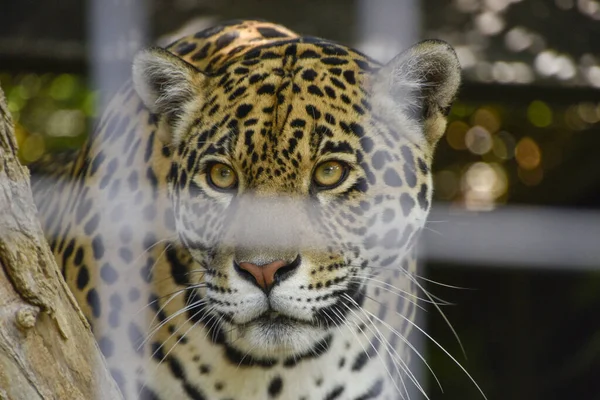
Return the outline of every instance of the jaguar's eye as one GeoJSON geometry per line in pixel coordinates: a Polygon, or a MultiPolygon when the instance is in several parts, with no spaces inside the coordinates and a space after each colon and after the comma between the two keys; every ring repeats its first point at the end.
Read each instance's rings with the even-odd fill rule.
{"type": "Polygon", "coordinates": [[[318,166],[314,171],[313,180],[316,185],[321,189],[331,189],[337,186],[343,182],[347,176],[348,168],[345,163],[338,161],[326,161],[318,166]]]}
{"type": "Polygon", "coordinates": [[[208,181],[211,186],[218,190],[229,190],[237,188],[237,177],[234,170],[229,166],[225,164],[216,162],[209,167],[208,176],[208,181]]]}

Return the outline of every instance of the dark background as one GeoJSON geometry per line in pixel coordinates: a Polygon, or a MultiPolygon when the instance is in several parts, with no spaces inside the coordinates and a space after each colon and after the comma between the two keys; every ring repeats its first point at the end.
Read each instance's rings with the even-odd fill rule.
{"type": "MultiPolygon", "coordinates": [[[[374,57],[388,57],[414,39],[435,37],[450,41],[456,48],[464,68],[465,81],[450,117],[448,136],[439,145],[435,161],[436,207],[444,215],[461,209],[483,221],[517,205],[538,209],[572,209],[594,215],[600,207],[600,38],[600,4],[591,0],[409,0],[314,0],[298,1],[268,0],[236,1],[180,0],[14,1],[0,0],[0,82],[16,122],[22,160],[32,162],[47,152],[80,146],[104,101],[128,74],[131,57],[140,46],[160,40],[194,18],[198,28],[221,20],[258,17],[281,23],[297,31],[355,45],[374,57]]],[[[425,285],[432,293],[456,305],[441,307],[466,347],[466,360],[446,323],[431,306],[423,317],[428,332],[458,359],[482,387],[489,399],[533,400],[538,399],[600,399],[600,292],[599,257],[581,265],[576,259],[582,240],[600,243],[600,230],[591,228],[572,235],[566,225],[563,232],[551,232],[564,240],[566,255],[549,268],[538,258],[545,237],[531,238],[531,250],[521,260],[461,260],[461,254],[469,253],[468,238],[458,244],[452,256],[427,257],[422,273],[430,280],[468,289],[452,289],[432,283],[425,285]]],[[[426,354],[444,389],[444,393],[428,378],[430,399],[483,399],[474,386],[459,368],[430,342],[424,340],[426,354]]],[[[430,247],[453,236],[453,222],[441,220],[427,224],[436,234],[425,235],[430,247]]]]}

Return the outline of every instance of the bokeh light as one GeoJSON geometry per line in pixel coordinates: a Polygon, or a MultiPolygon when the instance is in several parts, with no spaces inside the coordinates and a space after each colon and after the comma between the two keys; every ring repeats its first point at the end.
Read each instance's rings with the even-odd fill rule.
{"type": "Polygon", "coordinates": [[[464,204],[467,209],[481,211],[488,211],[494,209],[496,203],[496,199],[505,194],[508,187],[508,182],[506,174],[503,167],[496,163],[477,162],[470,165],[463,176],[462,185],[462,189],[464,197],[464,204]]]}
{"type": "Polygon", "coordinates": [[[465,137],[465,142],[466,146],[472,153],[476,154],[481,155],[485,154],[491,150],[492,146],[492,138],[490,132],[486,128],[477,125],[472,127],[466,132],[465,137]]]}
{"type": "Polygon", "coordinates": [[[31,73],[13,74],[5,73],[0,73],[0,85],[6,94],[8,106],[16,126],[16,135],[19,146],[19,154],[23,162],[27,163],[37,160],[47,151],[60,150],[66,147],[79,147],[84,140],[89,128],[89,122],[95,115],[96,94],[88,88],[83,77],[75,74],[37,74],[31,73]]]}
{"type": "Polygon", "coordinates": [[[531,124],[537,127],[547,127],[552,123],[553,119],[552,111],[548,105],[542,101],[536,100],[529,105],[527,109],[527,115],[529,120],[531,124]]]}
{"type": "Polygon", "coordinates": [[[542,155],[539,147],[537,143],[532,139],[528,137],[523,137],[518,143],[515,150],[515,157],[519,165],[519,167],[525,170],[532,170],[537,168],[540,164],[542,155]]]}

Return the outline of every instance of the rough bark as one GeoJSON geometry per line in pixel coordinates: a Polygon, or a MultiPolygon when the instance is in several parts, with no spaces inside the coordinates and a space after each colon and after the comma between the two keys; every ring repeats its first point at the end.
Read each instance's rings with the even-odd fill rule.
{"type": "Polygon", "coordinates": [[[0,400],[75,399],[123,399],[108,370],[87,322],[62,277],[43,234],[32,197],[28,169],[20,164],[16,156],[17,148],[12,122],[3,93],[0,88],[0,400]]]}

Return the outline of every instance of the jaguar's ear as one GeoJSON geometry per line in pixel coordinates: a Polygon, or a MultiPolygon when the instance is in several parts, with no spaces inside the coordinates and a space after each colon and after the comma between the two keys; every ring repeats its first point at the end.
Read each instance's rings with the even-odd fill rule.
{"type": "Polygon", "coordinates": [[[404,113],[411,120],[421,123],[427,141],[434,146],[446,129],[446,119],[460,84],[461,78],[461,68],[455,52],[449,44],[439,40],[427,40],[419,43],[397,56],[379,71],[377,81],[381,85],[379,90],[386,92],[386,97],[395,105],[395,109],[401,108],[404,113]]]}
{"type": "Polygon", "coordinates": [[[192,106],[199,99],[201,86],[205,76],[193,66],[167,51],[161,48],[151,48],[140,52],[134,57],[133,68],[133,83],[136,90],[143,102],[150,111],[160,117],[159,126],[159,136],[168,143],[177,143],[183,135],[186,127],[183,120],[186,110],[192,106]]]}

